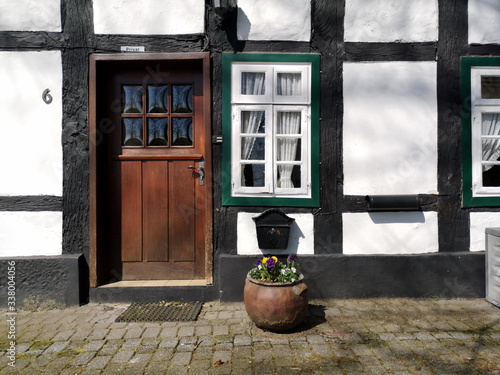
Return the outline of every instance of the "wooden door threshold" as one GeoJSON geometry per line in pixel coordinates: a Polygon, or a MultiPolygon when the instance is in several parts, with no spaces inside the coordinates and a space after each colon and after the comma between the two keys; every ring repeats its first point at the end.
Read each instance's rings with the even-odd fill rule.
{"type": "Polygon", "coordinates": [[[187,286],[204,286],[208,285],[205,279],[195,279],[193,280],[138,280],[120,281],[112,283],[99,286],[98,288],[109,288],[144,287],[164,287],[187,286]]]}

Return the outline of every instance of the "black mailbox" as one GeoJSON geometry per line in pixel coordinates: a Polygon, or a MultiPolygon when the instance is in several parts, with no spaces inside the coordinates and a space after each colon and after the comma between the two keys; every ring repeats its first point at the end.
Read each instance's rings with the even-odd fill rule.
{"type": "Polygon", "coordinates": [[[289,217],[279,209],[268,209],[258,216],[253,218],[255,222],[256,226],[258,245],[260,249],[287,249],[289,238],[291,227],[295,219],[289,217]]]}

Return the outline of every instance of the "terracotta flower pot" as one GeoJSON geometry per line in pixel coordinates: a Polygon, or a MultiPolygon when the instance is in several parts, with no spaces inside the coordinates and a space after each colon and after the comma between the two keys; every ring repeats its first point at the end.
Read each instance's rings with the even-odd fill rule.
{"type": "Polygon", "coordinates": [[[308,287],[303,281],[303,275],[299,280],[292,283],[279,283],[265,282],[251,278],[247,274],[244,290],[244,301],[247,313],[252,321],[260,328],[276,332],[280,332],[292,329],[302,322],[307,312],[309,299],[308,294],[308,287]]]}

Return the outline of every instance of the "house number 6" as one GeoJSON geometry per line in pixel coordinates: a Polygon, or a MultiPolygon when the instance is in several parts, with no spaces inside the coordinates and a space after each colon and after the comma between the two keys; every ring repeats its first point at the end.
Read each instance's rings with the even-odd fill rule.
{"type": "Polygon", "coordinates": [[[52,102],[53,98],[50,94],[50,90],[49,89],[45,89],[42,94],[42,98],[43,100],[46,104],[50,104],[52,102]]]}

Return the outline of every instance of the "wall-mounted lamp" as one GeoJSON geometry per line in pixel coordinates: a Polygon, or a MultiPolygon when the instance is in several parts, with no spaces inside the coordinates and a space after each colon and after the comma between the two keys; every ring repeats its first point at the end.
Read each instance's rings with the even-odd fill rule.
{"type": "Polygon", "coordinates": [[[237,0],[213,0],[213,4],[216,15],[216,23],[218,28],[224,28],[226,25],[230,15],[235,13],[237,9],[237,0]]]}

